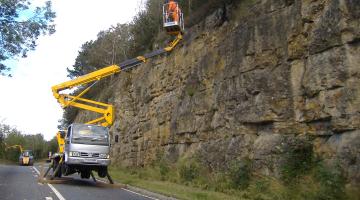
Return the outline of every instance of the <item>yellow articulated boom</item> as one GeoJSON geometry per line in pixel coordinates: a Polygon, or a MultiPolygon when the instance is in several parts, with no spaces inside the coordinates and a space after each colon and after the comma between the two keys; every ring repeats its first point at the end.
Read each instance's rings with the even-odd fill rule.
{"type": "MultiPolygon", "coordinates": [[[[19,149],[22,154],[24,150],[23,149],[21,145],[13,145],[11,146],[6,146],[5,150],[9,149],[10,148],[19,148],[19,149]]],[[[6,144],[5,143],[5,145],[6,145],[6,144]]]]}
{"type": "Polygon", "coordinates": [[[112,65],[90,73],[69,81],[53,86],[52,91],[53,95],[63,108],[74,107],[100,114],[101,116],[83,124],[71,124],[66,131],[60,131],[56,134],[59,147],[58,152],[52,156],[52,163],[44,175],[45,178],[52,167],[53,172],[52,178],[70,175],[78,172],[82,178],[91,178],[96,182],[93,171],[97,172],[99,177],[107,177],[110,183],[114,183],[108,173],[107,168],[110,164],[110,134],[107,127],[111,126],[114,121],[114,109],[113,105],[84,98],[83,97],[98,81],[114,74],[131,69],[139,65],[156,56],[171,52],[179,43],[183,39],[182,35],[184,30],[183,15],[177,3],[165,4],[163,9],[164,27],[169,35],[174,35],[177,37],[166,47],[138,57],[124,61],[118,65],[112,65]],[[85,85],[89,86],[76,95],[65,94],[65,90],[85,85]]]}
{"type": "Polygon", "coordinates": [[[81,97],[88,92],[95,83],[100,80],[111,75],[118,73],[122,71],[128,70],[145,62],[149,59],[167,52],[171,52],[174,48],[182,39],[181,33],[179,33],[174,41],[171,42],[170,45],[162,49],[157,50],[151,53],[128,60],[123,62],[118,65],[112,65],[77,78],[54,86],[52,87],[52,91],[54,96],[58,101],[63,108],[71,106],[101,114],[102,116],[86,123],[87,124],[99,124],[102,126],[107,127],[112,125],[114,120],[114,109],[112,105],[83,98],[81,97]],[[84,85],[89,83],[93,83],[77,95],[73,96],[68,94],[60,94],[61,91],[84,85]]]}
{"type": "Polygon", "coordinates": [[[155,51],[148,54],[124,61],[118,65],[112,65],[77,78],[54,86],[52,88],[53,95],[56,98],[63,108],[71,106],[101,114],[102,116],[86,123],[87,124],[99,124],[102,126],[107,127],[112,125],[114,120],[114,109],[112,105],[83,98],[81,97],[86,94],[94,84],[101,79],[119,72],[127,70],[137,66],[151,58],[172,51],[183,38],[182,36],[184,29],[184,17],[179,5],[175,2],[171,2],[163,5],[163,26],[168,35],[174,35],[177,37],[166,47],[155,51]],[[90,83],[94,83],[75,96],[67,94],[59,94],[62,91],[90,83]]]}
{"type": "Polygon", "coordinates": [[[65,138],[64,134],[65,136],[65,131],[58,131],[56,135],[58,146],[58,153],[64,153],[64,148],[65,142],[64,138],[65,138]]]}

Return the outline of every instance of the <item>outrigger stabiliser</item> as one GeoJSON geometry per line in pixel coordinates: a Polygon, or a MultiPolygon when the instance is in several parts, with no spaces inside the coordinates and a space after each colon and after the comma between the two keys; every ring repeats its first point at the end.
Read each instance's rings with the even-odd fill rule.
{"type": "MultiPolygon", "coordinates": [[[[42,178],[41,182],[54,182],[53,180],[56,178],[61,178],[61,167],[64,165],[63,156],[59,156],[58,159],[54,158],[53,158],[51,163],[45,173],[41,176],[42,178]],[[53,169],[53,173],[48,177],[48,175],[51,169],[53,169]],[[49,178],[50,180],[46,179],[49,178]],[[56,161],[57,160],[59,161],[56,161]]],[[[108,172],[107,172],[106,176],[109,182],[109,183],[113,185],[114,183],[113,179],[111,177],[108,172]]],[[[92,178],[95,183],[97,183],[97,180],[93,173],[93,171],[90,171],[91,178],[92,178]]]]}

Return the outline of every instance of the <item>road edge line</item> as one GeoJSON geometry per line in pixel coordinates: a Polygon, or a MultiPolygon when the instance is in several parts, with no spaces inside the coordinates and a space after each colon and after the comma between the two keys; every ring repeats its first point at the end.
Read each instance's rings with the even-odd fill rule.
{"type": "Polygon", "coordinates": [[[123,188],[121,188],[121,189],[129,192],[137,195],[142,196],[146,198],[148,198],[154,200],[159,200],[159,199],[144,195],[130,190],[123,188]]]}
{"type": "MultiPolygon", "coordinates": [[[[159,199],[149,196],[139,193],[136,192],[128,189],[122,188],[121,189],[126,191],[137,195],[140,196],[150,199],[155,200],[159,200],[159,199]]],[[[96,180],[103,183],[108,183],[102,180],[98,179],[96,180]]]]}
{"type": "MultiPolygon", "coordinates": [[[[59,200],[66,200],[56,188],[52,185],[48,183],[49,184],[47,184],[50,188],[55,194],[59,200]]],[[[40,174],[39,170],[35,167],[33,165],[33,169],[38,173],[39,176],[40,174]]]]}

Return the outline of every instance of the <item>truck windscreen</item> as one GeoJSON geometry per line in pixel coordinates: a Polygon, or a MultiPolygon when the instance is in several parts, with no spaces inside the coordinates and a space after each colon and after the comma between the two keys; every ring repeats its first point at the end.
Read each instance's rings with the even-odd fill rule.
{"type": "Polygon", "coordinates": [[[109,140],[108,129],[104,127],[91,125],[81,124],[75,124],[73,125],[72,138],[72,143],[77,144],[98,145],[105,145],[105,146],[109,145],[109,140]]]}

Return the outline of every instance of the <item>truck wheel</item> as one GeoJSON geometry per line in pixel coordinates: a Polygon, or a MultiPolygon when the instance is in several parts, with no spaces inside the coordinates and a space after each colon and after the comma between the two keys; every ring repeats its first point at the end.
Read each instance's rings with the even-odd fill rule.
{"type": "Polygon", "coordinates": [[[99,170],[98,168],[98,173],[99,177],[103,178],[107,176],[107,168],[100,168],[99,170]]]}
{"type": "Polygon", "coordinates": [[[89,179],[90,177],[90,171],[82,171],[81,174],[80,173],[82,179],[89,179]]]}

